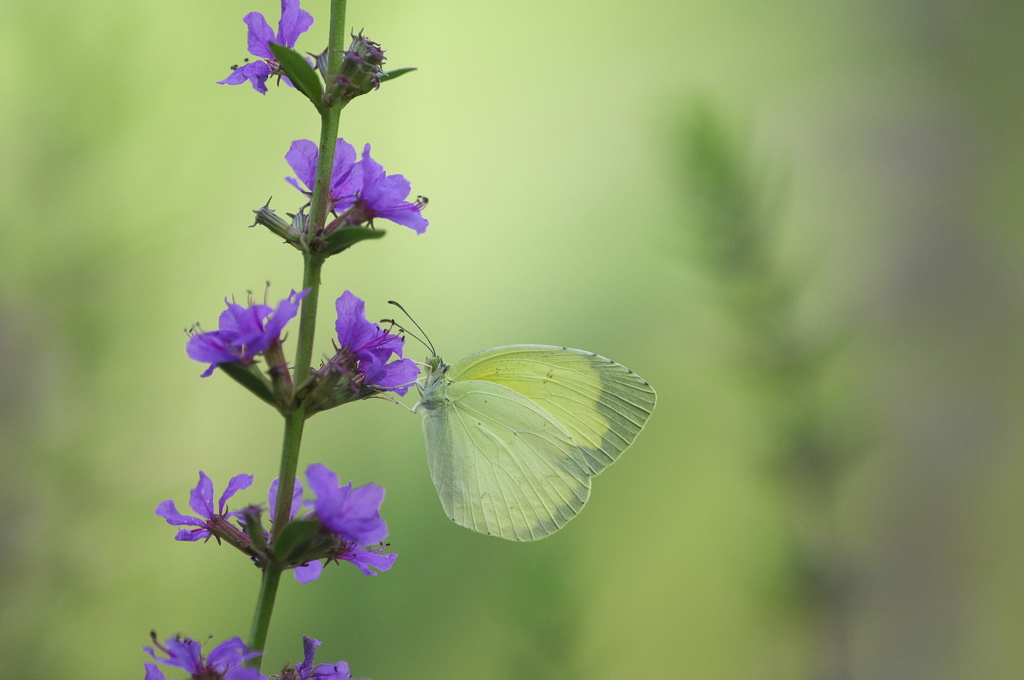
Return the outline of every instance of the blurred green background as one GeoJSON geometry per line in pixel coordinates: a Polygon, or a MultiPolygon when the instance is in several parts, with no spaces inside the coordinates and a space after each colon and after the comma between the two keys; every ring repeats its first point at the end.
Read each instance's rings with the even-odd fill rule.
{"type": "MultiPolygon", "coordinates": [[[[585,348],[618,360],[647,378],[660,393],[657,411],[634,447],[596,483],[588,509],[565,530],[537,544],[512,544],[471,534],[445,519],[427,474],[418,416],[376,399],[318,416],[308,424],[302,464],[321,460],[358,484],[374,481],[388,488],[384,512],[399,559],[393,572],[373,579],[339,567],[314,584],[283,584],[265,670],[299,658],[301,633],[323,640],[322,661],[347,659],[357,677],[397,678],[1017,679],[1024,664],[1022,386],[1024,162],[1024,4],[1007,0],[783,0],[428,2],[352,0],[348,21],[388,48],[389,65],[421,68],[346,109],[340,132],[429,196],[431,228],[422,238],[401,227],[327,264],[324,300],[350,289],[367,300],[370,318],[392,315],[387,299],[403,301],[449,361],[503,343],[545,343],[585,348]]],[[[212,328],[224,297],[271,286],[274,300],[300,284],[300,258],[264,231],[244,229],[269,195],[280,211],[299,207],[283,157],[292,139],[317,137],[317,122],[303,98],[281,87],[267,95],[214,84],[245,56],[245,12],[278,16],[274,1],[1,0],[0,10],[0,512],[0,678],[140,678],[148,632],[224,637],[247,634],[259,573],[227,547],[177,543],[152,508],[167,497],[183,504],[201,468],[219,485],[242,470],[258,481],[240,500],[258,502],[277,469],[281,423],[274,413],[219,374],[205,381],[183,352],[183,329],[199,321],[212,328]]],[[[305,0],[318,22],[298,47],[315,51],[325,42],[327,0],[305,0]]],[[[333,319],[327,304],[318,345],[326,353],[333,319]]]]}

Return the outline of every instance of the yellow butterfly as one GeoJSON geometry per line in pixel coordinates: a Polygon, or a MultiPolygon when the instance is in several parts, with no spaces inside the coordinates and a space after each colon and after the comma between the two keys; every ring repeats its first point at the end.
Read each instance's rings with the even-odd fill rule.
{"type": "Polygon", "coordinates": [[[487,349],[449,366],[435,355],[428,360],[419,401],[413,409],[424,413],[423,428],[431,476],[446,514],[456,523],[477,532],[517,541],[534,541],[555,532],[580,512],[590,493],[590,481],[631,446],[653,411],[657,396],[649,384],[627,368],[601,356],[581,350],[541,345],[516,345],[487,349]]]}

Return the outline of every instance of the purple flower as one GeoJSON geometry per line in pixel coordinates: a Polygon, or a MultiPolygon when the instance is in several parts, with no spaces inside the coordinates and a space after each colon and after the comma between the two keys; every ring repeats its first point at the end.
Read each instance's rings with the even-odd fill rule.
{"type": "MultiPolygon", "coordinates": [[[[359,169],[356,163],[356,153],[354,147],[339,137],[336,142],[336,149],[333,165],[330,192],[333,208],[338,211],[346,210],[355,201],[354,196],[360,185],[359,169]]],[[[308,195],[314,188],[319,149],[315,143],[309,140],[294,140],[285,158],[298,177],[287,177],[286,181],[299,190],[308,195]]]]}
{"type": "MultiPolygon", "coordinates": [[[[250,652],[240,638],[236,637],[223,642],[210,651],[204,660],[200,643],[192,639],[176,637],[167,640],[162,645],[157,641],[155,633],[152,634],[155,650],[150,647],[142,648],[155,660],[162,664],[186,670],[195,680],[266,680],[265,676],[255,669],[241,667],[246,660],[260,656],[261,652],[250,652]],[[165,657],[157,656],[157,652],[161,652],[165,657]]],[[[165,676],[156,664],[145,663],[146,672],[145,680],[165,680],[165,676]]]]}
{"type": "Polygon", "coordinates": [[[314,20],[308,12],[301,10],[299,0],[281,0],[281,16],[276,36],[263,15],[257,12],[248,13],[242,20],[248,25],[248,51],[261,60],[248,63],[236,69],[225,79],[217,84],[239,85],[247,81],[251,82],[254,89],[262,94],[267,93],[266,80],[277,71],[279,66],[268,44],[272,42],[293,49],[299,36],[310,28],[314,20]]]}
{"type": "Polygon", "coordinates": [[[191,491],[189,506],[199,517],[184,515],[178,512],[174,501],[166,500],[158,505],[155,512],[173,526],[182,526],[174,539],[180,541],[196,541],[208,538],[212,531],[219,536],[227,527],[233,529],[226,520],[238,513],[226,513],[226,502],[239,491],[248,488],[253,482],[253,475],[239,474],[232,478],[219,500],[216,513],[213,504],[213,483],[204,472],[200,471],[198,485],[191,491]]]}
{"type": "Polygon", "coordinates": [[[345,291],[336,301],[337,318],[336,327],[340,349],[322,370],[355,371],[353,378],[359,389],[376,386],[403,396],[419,375],[419,369],[412,360],[402,358],[404,338],[380,327],[377,323],[369,322],[365,315],[365,302],[349,291],[345,291]],[[399,360],[388,362],[392,355],[398,356],[399,360]]]}
{"type": "MultiPolygon", "coordinates": [[[[326,230],[343,225],[352,226],[372,222],[376,218],[386,219],[408,227],[421,234],[425,231],[429,223],[421,214],[426,199],[418,199],[414,202],[405,201],[411,191],[411,184],[401,175],[388,175],[382,166],[370,156],[370,144],[365,144],[362,160],[356,162],[356,152],[350,144],[339,138],[337,143],[330,188],[333,211],[344,214],[326,230]]],[[[318,157],[318,146],[310,140],[297,140],[293,142],[285,158],[298,177],[287,177],[286,181],[307,195],[313,190],[318,157]]]]}
{"type": "Polygon", "coordinates": [[[304,658],[302,663],[295,667],[295,680],[352,680],[347,663],[341,662],[334,664],[314,664],[315,647],[321,646],[321,642],[303,635],[304,658]]]}
{"type": "MultiPolygon", "coordinates": [[[[367,575],[389,570],[397,558],[396,554],[380,554],[385,546],[370,548],[361,547],[380,543],[388,534],[386,524],[378,513],[384,497],[384,489],[374,484],[368,484],[354,489],[351,483],[340,487],[337,475],[320,463],[308,466],[306,473],[309,488],[316,494],[313,515],[335,539],[335,548],[328,559],[349,561],[367,575]]],[[[324,566],[317,560],[295,569],[295,579],[302,583],[318,579],[324,566]]]]}
{"type": "Polygon", "coordinates": [[[366,143],[362,158],[356,166],[359,172],[360,184],[355,202],[350,210],[349,223],[354,224],[372,222],[374,218],[386,219],[410,228],[418,234],[422,234],[430,223],[420,214],[426,200],[411,202],[405,200],[411,192],[411,184],[401,175],[387,175],[383,167],[370,156],[370,144],[366,143]]]}
{"type": "Polygon", "coordinates": [[[309,293],[307,289],[297,293],[293,290],[287,298],[279,302],[276,310],[264,304],[255,304],[251,299],[248,308],[226,300],[227,308],[219,317],[219,330],[207,332],[193,332],[186,344],[186,353],[192,360],[211,364],[201,377],[209,377],[218,365],[225,363],[251,364],[255,356],[268,350],[271,346],[280,344],[280,335],[285,325],[297,314],[300,301],[309,293]]]}
{"type": "MultiPolygon", "coordinates": [[[[292,499],[289,516],[290,520],[299,512],[302,504],[303,486],[300,480],[296,478],[294,483],[292,499]]],[[[271,484],[269,489],[268,496],[270,516],[271,520],[276,516],[276,503],[279,485],[279,479],[275,479],[271,484]]]]}

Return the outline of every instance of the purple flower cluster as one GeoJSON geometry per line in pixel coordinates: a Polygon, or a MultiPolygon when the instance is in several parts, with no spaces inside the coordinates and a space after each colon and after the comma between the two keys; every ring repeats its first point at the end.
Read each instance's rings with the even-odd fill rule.
{"type": "Polygon", "coordinates": [[[193,332],[186,344],[186,353],[192,360],[211,364],[201,377],[208,377],[219,364],[230,363],[251,364],[257,355],[263,354],[273,347],[280,346],[280,336],[285,326],[298,313],[300,301],[309,293],[307,289],[297,293],[293,290],[288,297],[279,302],[276,309],[250,301],[247,307],[225,300],[228,308],[219,316],[219,330],[207,332],[193,332]]]}
{"type": "MultiPolygon", "coordinates": [[[[155,633],[152,635],[154,647],[143,647],[144,651],[161,664],[185,670],[193,680],[269,680],[256,669],[242,667],[245,661],[260,656],[261,652],[249,650],[240,638],[235,637],[218,644],[204,659],[200,643],[190,638],[175,637],[167,640],[162,644],[158,642],[155,633]]],[[[316,647],[321,645],[320,641],[303,635],[303,661],[297,665],[289,664],[276,676],[277,680],[353,680],[346,662],[316,664],[314,660],[316,647]]],[[[166,677],[156,664],[146,662],[145,680],[166,680],[166,677]]]]}
{"type": "MultiPolygon", "coordinates": [[[[349,484],[341,486],[335,473],[322,464],[313,464],[307,469],[306,478],[316,498],[304,504],[313,508],[305,516],[297,517],[302,507],[303,486],[296,479],[289,515],[290,520],[315,520],[319,525],[318,537],[307,547],[300,561],[290,565],[298,582],[305,583],[319,578],[326,562],[349,561],[367,575],[388,571],[398,556],[394,553],[382,554],[384,540],[388,533],[386,523],[379,514],[384,497],[384,489],[372,483],[359,487],[349,484]]],[[[273,545],[265,548],[271,537],[270,532],[257,528],[264,538],[258,546],[247,533],[243,515],[250,512],[257,515],[262,511],[257,505],[240,512],[227,512],[226,502],[237,492],[250,487],[253,477],[243,473],[232,478],[215,509],[213,502],[213,485],[206,473],[200,472],[199,482],[190,494],[190,506],[197,516],[182,515],[171,499],[158,504],[155,513],[171,525],[181,527],[174,540],[191,542],[213,537],[224,541],[249,555],[259,565],[266,565],[272,558],[273,545]]],[[[275,479],[268,490],[270,515],[274,517],[278,485],[275,479]]]]}
{"type": "MultiPolygon", "coordinates": [[[[355,148],[343,139],[338,138],[330,187],[330,195],[334,210],[342,215],[331,227],[350,226],[373,222],[375,218],[386,219],[407,227],[419,234],[423,234],[430,223],[420,214],[425,204],[422,198],[412,202],[406,200],[411,192],[411,183],[401,174],[388,175],[381,164],[370,156],[370,143],[364,146],[362,159],[357,162],[355,148]]],[[[285,157],[297,177],[285,178],[291,185],[307,194],[313,189],[318,158],[318,146],[309,140],[295,140],[285,157]]]]}
{"type": "MultiPolygon", "coordinates": [[[[251,12],[242,19],[248,25],[248,52],[260,59],[237,68],[218,84],[238,85],[249,81],[255,90],[264,95],[267,91],[266,82],[270,76],[278,71],[279,66],[268,45],[273,42],[293,49],[299,36],[311,27],[314,20],[309,13],[301,9],[299,0],[281,0],[281,15],[276,36],[263,14],[256,12],[251,12]]],[[[282,78],[290,85],[288,78],[282,78]]]]}
{"type": "MultiPolygon", "coordinates": [[[[306,518],[316,518],[322,524],[322,530],[332,535],[334,539],[327,562],[341,560],[350,562],[368,576],[389,570],[397,557],[395,553],[381,554],[382,547],[366,547],[381,543],[388,534],[386,524],[378,512],[384,498],[384,489],[372,483],[356,488],[350,483],[344,486],[340,485],[337,475],[321,464],[313,464],[307,468],[306,477],[310,487],[317,496],[313,504],[314,511],[306,518]]],[[[294,568],[294,578],[302,584],[319,578],[325,563],[311,561],[307,565],[294,568]]]]}
{"type": "MultiPolygon", "coordinates": [[[[246,660],[260,656],[262,652],[250,652],[241,639],[237,637],[224,641],[212,649],[207,657],[203,657],[201,644],[194,639],[177,637],[166,640],[163,644],[158,643],[155,632],[152,636],[155,649],[151,647],[142,648],[155,660],[162,664],[185,670],[196,680],[267,680],[257,669],[241,667],[246,660]],[[163,657],[157,655],[162,652],[163,657]]],[[[164,673],[154,663],[145,663],[146,674],[144,680],[166,680],[164,673]]]]}
{"type": "Polygon", "coordinates": [[[354,373],[351,380],[360,388],[382,388],[404,396],[419,374],[419,368],[413,360],[403,358],[404,337],[384,329],[379,324],[366,320],[364,301],[346,290],[336,301],[337,320],[335,326],[340,348],[320,372],[337,371],[354,373]],[[398,358],[389,363],[393,355],[398,358]]]}

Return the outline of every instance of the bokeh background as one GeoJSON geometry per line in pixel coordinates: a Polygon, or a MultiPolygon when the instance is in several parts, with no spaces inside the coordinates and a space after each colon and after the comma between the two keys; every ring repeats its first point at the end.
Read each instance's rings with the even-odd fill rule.
{"type": "MultiPolygon", "coordinates": [[[[319,415],[307,427],[303,461],[322,461],[357,483],[383,484],[396,568],[374,579],[340,567],[304,588],[285,578],[265,668],[299,658],[301,633],[324,640],[321,660],[348,659],[357,678],[994,679],[1019,677],[1024,658],[1022,391],[1024,110],[1024,5],[1008,0],[675,0],[352,1],[348,21],[387,47],[391,65],[421,68],[346,109],[341,132],[431,198],[424,237],[400,227],[327,263],[324,299],[350,289],[367,300],[371,318],[392,315],[386,299],[402,300],[449,361],[501,343],[546,343],[586,348],[625,363],[657,387],[659,407],[635,446],[597,481],[587,510],[563,531],[537,544],[510,544],[462,531],[444,517],[428,477],[418,417],[377,399],[319,415]]],[[[1,0],[0,18],[0,678],[141,678],[147,635],[246,636],[259,580],[255,569],[225,546],[177,543],[152,508],[169,497],[183,504],[200,468],[219,484],[243,470],[258,479],[243,501],[259,501],[276,471],[281,424],[276,414],[219,374],[204,381],[183,352],[184,327],[214,324],[225,296],[270,288],[275,300],[300,283],[299,256],[262,230],[245,228],[269,195],[281,211],[299,207],[283,157],[292,139],[317,137],[317,120],[300,95],[214,85],[245,56],[244,13],[255,9],[277,19],[274,1],[1,0]]],[[[298,47],[316,51],[325,41],[327,0],[305,1],[319,21],[298,47]]],[[[318,347],[327,352],[332,319],[326,304],[318,347]]]]}

